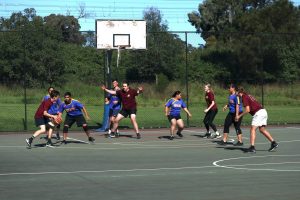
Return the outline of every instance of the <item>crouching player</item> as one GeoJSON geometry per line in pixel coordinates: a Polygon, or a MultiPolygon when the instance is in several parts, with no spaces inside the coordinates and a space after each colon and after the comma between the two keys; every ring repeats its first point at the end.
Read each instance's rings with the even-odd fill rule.
{"type": "Polygon", "coordinates": [[[35,138],[41,134],[46,132],[46,125],[49,129],[49,131],[48,140],[46,146],[52,146],[51,138],[53,129],[55,127],[49,124],[50,120],[50,118],[53,118],[55,121],[58,116],[56,115],[52,115],[48,113],[49,108],[53,105],[54,102],[56,102],[60,95],[58,91],[54,90],[50,93],[50,98],[46,100],[42,101],[36,112],[34,117],[36,126],[40,128],[39,130],[35,131],[35,133],[30,138],[26,139],[26,142],[28,146],[28,148],[30,148],[34,138],[35,138]]]}
{"type": "Polygon", "coordinates": [[[170,135],[170,140],[173,140],[174,138],[174,134],[177,124],[178,129],[176,134],[180,137],[183,137],[182,133],[181,133],[184,128],[184,123],[180,116],[181,108],[183,108],[183,109],[188,115],[190,117],[192,116],[188,109],[187,108],[186,104],[183,102],[180,91],[175,91],[171,99],[169,99],[167,103],[165,105],[165,115],[167,116],[170,123],[171,124],[170,131],[171,137],[170,135]]]}
{"type": "Polygon", "coordinates": [[[78,127],[82,127],[86,134],[89,142],[93,142],[96,140],[92,137],[91,137],[89,132],[87,123],[83,115],[83,113],[88,120],[89,118],[88,114],[84,106],[78,101],[74,99],[72,99],[71,94],[70,92],[66,92],[64,95],[64,103],[62,103],[59,109],[59,115],[60,117],[65,110],[67,114],[64,122],[63,133],[63,139],[62,143],[66,144],[67,142],[68,129],[76,122],[76,123],[78,127]]]}

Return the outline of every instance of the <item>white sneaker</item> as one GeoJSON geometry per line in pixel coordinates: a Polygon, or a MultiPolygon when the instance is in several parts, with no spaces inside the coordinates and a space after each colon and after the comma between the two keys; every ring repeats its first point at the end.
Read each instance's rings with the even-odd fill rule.
{"type": "Polygon", "coordinates": [[[220,133],[217,131],[215,133],[215,138],[221,138],[222,137],[220,133]]]}

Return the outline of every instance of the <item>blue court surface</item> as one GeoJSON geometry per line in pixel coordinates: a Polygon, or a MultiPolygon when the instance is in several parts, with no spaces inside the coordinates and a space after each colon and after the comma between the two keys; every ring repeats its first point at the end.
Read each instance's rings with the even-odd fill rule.
{"type": "MultiPolygon", "coordinates": [[[[55,147],[44,147],[46,141],[42,138],[36,138],[31,149],[27,149],[25,141],[33,133],[0,133],[0,200],[35,199],[49,200],[57,199],[88,200],[102,199],[151,200],[157,199],[168,200],[211,199],[230,200],[270,199],[275,200],[283,199],[296,200],[300,199],[300,126],[291,126],[282,127],[272,126],[267,128],[280,146],[273,152],[267,152],[271,144],[261,134],[257,132],[256,147],[256,154],[245,153],[245,149],[249,146],[249,127],[243,127],[244,146],[238,147],[231,145],[221,146],[217,144],[217,139],[203,139],[204,130],[200,128],[188,128],[183,131],[184,138],[177,137],[173,140],[168,139],[169,129],[141,129],[142,139],[138,140],[132,130],[121,130],[121,138],[107,138],[98,132],[91,132],[97,141],[93,144],[88,144],[87,138],[83,132],[69,132],[69,144],[62,144],[54,138],[55,147]]],[[[232,129],[229,137],[231,142],[236,142],[236,137],[232,129]]]]}

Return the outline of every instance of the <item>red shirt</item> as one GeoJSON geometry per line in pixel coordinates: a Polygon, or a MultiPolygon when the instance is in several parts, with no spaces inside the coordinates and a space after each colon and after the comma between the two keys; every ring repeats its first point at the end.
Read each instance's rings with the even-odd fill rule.
{"type": "Polygon", "coordinates": [[[245,92],[242,96],[242,100],[243,104],[244,107],[249,106],[250,108],[250,112],[249,112],[252,116],[258,111],[263,108],[261,104],[252,96],[248,94],[245,94],[245,92]]]}
{"type": "Polygon", "coordinates": [[[43,113],[45,112],[43,111],[48,111],[51,106],[53,103],[50,98],[48,99],[43,101],[38,108],[35,114],[34,118],[36,119],[45,117],[43,113]]]}
{"type": "Polygon", "coordinates": [[[212,103],[213,100],[215,104],[214,105],[211,109],[212,110],[216,110],[217,108],[217,106],[213,92],[209,91],[211,92],[206,92],[205,96],[206,104],[207,102],[207,107],[209,107],[212,103]]]}
{"type": "Polygon", "coordinates": [[[136,109],[137,105],[135,97],[138,96],[137,90],[129,88],[129,89],[126,93],[124,90],[120,90],[116,91],[117,96],[121,99],[122,105],[122,109],[130,110],[131,109],[136,109]]]}

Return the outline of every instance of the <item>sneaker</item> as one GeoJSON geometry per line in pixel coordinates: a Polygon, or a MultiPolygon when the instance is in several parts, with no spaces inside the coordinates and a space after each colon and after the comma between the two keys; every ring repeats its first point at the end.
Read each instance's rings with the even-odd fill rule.
{"type": "Polygon", "coordinates": [[[271,152],[275,150],[279,145],[279,144],[274,141],[271,143],[271,146],[268,151],[271,152]]]}
{"type": "Polygon", "coordinates": [[[140,133],[135,134],[137,135],[137,139],[141,139],[141,137],[140,133]]]}
{"type": "Polygon", "coordinates": [[[93,137],[89,137],[88,140],[88,141],[93,143],[94,141],[95,143],[95,139],[93,137]]]}
{"type": "Polygon", "coordinates": [[[228,143],[223,140],[220,141],[216,143],[219,145],[224,145],[224,146],[228,144],[228,143]]]}
{"type": "Polygon", "coordinates": [[[60,140],[60,136],[58,132],[56,135],[56,140],[60,140]]]}
{"type": "Polygon", "coordinates": [[[215,133],[215,138],[221,138],[222,137],[220,133],[217,131],[215,133]]]}
{"type": "Polygon", "coordinates": [[[205,138],[210,138],[211,137],[211,133],[209,132],[208,132],[202,137],[205,138]]]}
{"type": "Polygon", "coordinates": [[[108,134],[108,137],[111,138],[115,138],[116,137],[114,132],[110,132],[112,133],[108,134]]]}
{"type": "Polygon", "coordinates": [[[33,138],[29,138],[25,140],[28,146],[28,148],[31,148],[31,143],[32,145],[33,138]]]}
{"type": "Polygon", "coordinates": [[[238,141],[238,142],[233,145],[235,146],[243,146],[243,142],[238,141]]]}
{"type": "Polygon", "coordinates": [[[183,135],[179,132],[175,133],[180,137],[183,137],[183,135]]]}
{"type": "Polygon", "coordinates": [[[51,140],[48,140],[46,144],[46,147],[53,147],[53,144],[51,140]]]}
{"type": "Polygon", "coordinates": [[[61,143],[66,145],[68,143],[66,142],[68,141],[64,140],[62,141],[61,142],[61,143]]]}
{"type": "Polygon", "coordinates": [[[254,146],[250,146],[247,151],[249,153],[256,153],[256,150],[254,146]]]}
{"type": "Polygon", "coordinates": [[[115,136],[117,139],[120,135],[120,133],[118,132],[117,133],[116,131],[115,136]]]}
{"type": "Polygon", "coordinates": [[[173,134],[172,137],[171,135],[169,139],[171,140],[175,139],[174,138],[173,134]]]}

